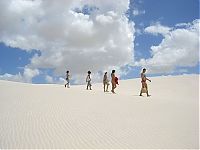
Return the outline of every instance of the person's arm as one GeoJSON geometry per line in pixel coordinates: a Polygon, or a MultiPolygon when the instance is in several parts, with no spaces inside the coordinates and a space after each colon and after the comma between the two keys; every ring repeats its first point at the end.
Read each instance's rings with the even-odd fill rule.
{"type": "Polygon", "coordinates": [[[107,81],[106,80],[106,76],[104,74],[103,82],[107,81]]]}
{"type": "Polygon", "coordinates": [[[151,80],[147,78],[146,78],[150,83],[151,81],[151,80]]]}
{"type": "Polygon", "coordinates": [[[143,73],[141,73],[141,80],[143,81],[145,77],[143,73]]]}
{"type": "Polygon", "coordinates": [[[116,85],[115,77],[115,74],[113,74],[113,80],[116,85]]]}
{"type": "Polygon", "coordinates": [[[115,81],[115,76],[113,72],[112,77],[112,81],[115,81]]]}

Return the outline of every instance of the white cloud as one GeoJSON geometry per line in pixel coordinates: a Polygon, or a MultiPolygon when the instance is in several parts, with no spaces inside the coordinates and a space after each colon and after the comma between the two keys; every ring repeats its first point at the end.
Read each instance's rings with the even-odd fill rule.
{"type": "Polygon", "coordinates": [[[31,82],[33,77],[35,77],[35,76],[39,75],[39,70],[37,69],[33,69],[26,67],[25,66],[23,76],[26,82],[31,82]]]}
{"type": "Polygon", "coordinates": [[[146,27],[144,31],[148,33],[150,33],[154,35],[156,35],[160,34],[164,36],[170,32],[171,28],[166,26],[161,25],[160,22],[156,22],[156,23],[148,27],[146,27]]]}
{"type": "Polygon", "coordinates": [[[100,24],[105,25],[112,24],[113,22],[113,18],[111,16],[99,15],[96,17],[96,22],[97,20],[100,24]]]}
{"type": "Polygon", "coordinates": [[[138,36],[143,34],[142,29],[138,28],[137,29],[136,27],[135,32],[137,35],[138,36]]]}
{"type": "Polygon", "coordinates": [[[61,84],[67,83],[66,82],[66,80],[64,78],[60,77],[59,78],[57,82],[56,80],[56,83],[61,84]]]}
{"type": "Polygon", "coordinates": [[[188,23],[179,23],[174,26],[178,27],[184,27],[188,26],[188,23]]]}
{"type": "MultiPolygon", "coordinates": [[[[187,27],[185,28],[177,28],[173,29],[166,34],[163,34],[164,38],[161,43],[157,46],[152,46],[151,49],[152,57],[148,59],[142,59],[138,62],[135,63],[135,65],[146,67],[148,68],[150,73],[168,73],[176,71],[176,67],[192,67],[197,65],[199,61],[199,24],[200,20],[195,20],[191,23],[188,23],[187,27]]],[[[158,29],[158,31],[160,27],[159,25],[158,29]]],[[[156,32],[156,28],[155,26],[155,30],[156,32]]]]}
{"type": "Polygon", "coordinates": [[[15,75],[10,74],[6,73],[2,75],[0,75],[0,80],[6,80],[18,82],[24,82],[22,75],[20,73],[15,75]]]}
{"type": "Polygon", "coordinates": [[[59,2],[56,0],[8,0],[6,1],[0,1],[0,41],[11,47],[15,47],[29,51],[33,49],[40,50],[41,54],[40,56],[36,55],[31,59],[31,63],[27,65],[33,68],[46,68],[55,69],[55,75],[64,75],[66,69],[69,69],[72,73],[83,77],[88,70],[95,72],[116,66],[123,66],[133,61],[134,22],[130,24],[124,13],[129,9],[129,0],[81,0],[83,1],[75,0],[60,0],[59,2]],[[73,11],[77,8],[83,9],[81,8],[85,6],[98,9],[92,11],[88,14],[73,11]]]}
{"type": "Polygon", "coordinates": [[[179,69],[178,72],[183,73],[188,73],[188,70],[186,69],[179,69]]]}
{"type": "Polygon", "coordinates": [[[45,80],[47,83],[54,83],[53,79],[54,78],[48,75],[46,75],[45,80]]]}
{"type": "Polygon", "coordinates": [[[81,0],[81,4],[82,6],[88,4],[86,5],[93,6],[94,6],[98,8],[99,13],[103,14],[104,13],[111,11],[113,11],[120,15],[127,11],[129,7],[129,0],[81,0]]]}
{"type": "Polygon", "coordinates": [[[134,16],[143,15],[145,14],[145,10],[139,10],[135,8],[133,11],[133,14],[134,16]]]}
{"type": "Polygon", "coordinates": [[[26,66],[24,69],[24,70],[23,74],[19,73],[15,75],[6,73],[2,75],[0,75],[0,80],[6,80],[20,82],[26,82],[30,83],[32,82],[32,78],[38,75],[40,74],[38,73],[40,73],[38,69],[32,69],[26,66]]]}
{"type": "Polygon", "coordinates": [[[55,77],[47,75],[46,74],[45,79],[46,83],[53,84],[51,83],[56,84],[65,84],[66,82],[66,80],[64,78],[60,77],[55,77]]]}

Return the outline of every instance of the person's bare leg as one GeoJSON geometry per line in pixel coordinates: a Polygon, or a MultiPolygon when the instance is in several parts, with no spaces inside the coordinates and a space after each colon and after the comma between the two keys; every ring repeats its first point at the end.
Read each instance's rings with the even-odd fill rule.
{"type": "Polygon", "coordinates": [[[113,88],[112,93],[115,94],[115,91],[114,91],[116,87],[115,83],[114,85],[113,83],[113,88]]]}
{"type": "Polygon", "coordinates": [[[142,96],[142,91],[144,87],[145,89],[145,83],[142,82],[142,88],[141,86],[140,96],[142,96]]]}
{"type": "Polygon", "coordinates": [[[147,91],[147,97],[151,97],[150,96],[148,93],[148,89],[147,91]]]}
{"type": "Polygon", "coordinates": [[[106,92],[105,89],[105,82],[104,85],[104,92],[106,92]]]}
{"type": "Polygon", "coordinates": [[[148,88],[147,84],[145,85],[147,97],[149,97],[150,96],[148,92],[148,88]]]}
{"type": "Polygon", "coordinates": [[[142,96],[142,90],[141,88],[140,95],[138,96],[142,96]]]}
{"type": "Polygon", "coordinates": [[[114,86],[112,82],[112,88],[111,92],[113,92],[113,86],[114,86]]]}
{"type": "Polygon", "coordinates": [[[110,85],[107,84],[106,92],[108,92],[108,86],[110,85]]]}
{"type": "Polygon", "coordinates": [[[152,96],[148,93],[148,88],[147,90],[147,97],[148,97],[152,96]]]}
{"type": "Polygon", "coordinates": [[[71,88],[69,86],[69,80],[67,83],[67,88],[71,88]]]}
{"type": "Polygon", "coordinates": [[[92,90],[91,86],[92,88],[92,86],[90,82],[89,83],[90,90],[92,90]]]}
{"type": "Polygon", "coordinates": [[[116,93],[114,92],[115,86],[113,82],[113,84],[113,93],[116,93]]]}

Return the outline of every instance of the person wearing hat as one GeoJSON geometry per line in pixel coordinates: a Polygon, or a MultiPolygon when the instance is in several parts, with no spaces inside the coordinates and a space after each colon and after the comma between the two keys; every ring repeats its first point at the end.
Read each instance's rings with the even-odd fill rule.
{"type": "Polygon", "coordinates": [[[91,71],[88,71],[88,74],[86,78],[87,87],[87,91],[90,87],[90,90],[92,90],[91,87],[92,86],[91,83],[91,71]]]}
{"type": "Polygon", "coordinates": [[[70,86],[70,80],[69,82],[70,78],[69,71],[66,71],[66,80],[67,84],[66,82],[65,87],[67,86],[67,88],[70,88],[69,84],[70,86]]]}
{"type": "Polygon", "coordinates": [[[150,83],[151,81],[151,80],[147,78],[145,73],[146,71],[145,67],[142,71],[141,76],[141,81],[142,85],[140,93],[140,96],[142,96],[142,93],[146,93],[148,97],[150,96],[148,92],[148,87],[146,81],[147,79],[150,83]]]}

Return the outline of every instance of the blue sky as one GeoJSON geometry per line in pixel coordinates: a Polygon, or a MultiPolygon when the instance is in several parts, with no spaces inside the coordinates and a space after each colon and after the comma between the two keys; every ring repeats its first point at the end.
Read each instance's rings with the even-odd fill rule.
{"type": "MultiPolygon", "coordinates": [[[[155,35],[144,32],[145,28],[158,23],[163,26],[174,28],[176,24],[183,23],[190,23],[199,18],[199,0],[175,0],[171,1],[167,0],[130,0],[130,8],[127,12],[126,16],[127,16],[130,22],[135,22],[135,28],[138,32],[134,34],[135,36],[133,54],[134,52],[134,61],[139,61],[142,59],[147,59],[152,57],[151,46],[157,46],[161,43],[164,38],[161,34],[155,36],[155,35]],[[138,13],[134,14],[135,9],[138,13]]],[[[15,46],[6,46],[5,42],[1,41],[0,44],[0,75],[10,74],[14,75],[19,73],[23,74],[23,68],[27,65],[31,63],[31,59],[35,56],[35,54],[41,55],[40,49],[36,50],[23,50],[20,48],[12,48],[15,46]]],[[[53,72],[53,67],[47,67],[43,68],[38,67],[40,74],[32,78],[32,83],[46,83],[45,76],[51,76],[54,81],[59,81],[59,78],[64,76],[66,68],[63,68],[63,75],[57,74],[53,72]]],[[[167,75],[169,74],[176,75],[185,73],[190,74],[199,74],[199,63],[196,64],[192,66],[188,65],[182,66],[176,66],[177,70],[184,70],[183,72],[179,71],[175,71],[167,73],[166,72],[160,73],[152,73],[148,76],[167,75]]],[[[127,74],[123,74],[120,79],[126,79],[138,77],[142,66],[128,66],[129,70],[127,74]]],[[[121,70],[126,70],[127,68],[125,65],[121,70]]]]}
{"type": "MultiPolygon", "coordinates": [[[[199,1],[197,0],[175,0],[171,1],[167,0],[137,0],[135,1],[131,0],[130,4],[132,4],[130,8],[133,10],[137,8],[141,11],[145,10],[145,14],[143,14],[135,16],[131,13],[129,13],[130,15],[129,20],[133,20],[134,21],[137,28],[144,28],[155,22],[161,22],[163,26],[164,25],[171,27],[172,27],[179,23],[184,23],[191,22],[194,20],[199,18],[199,1]]],[[[136,36],[135,42],[136,43],[140,44],[135,46],[135,59],[138,60],[142,57],[147,58],[151,57],[150,51],[149,50],[152,45],[159,45],[163,38],[162,36],[155,36],[147,34],[144,34],[146,33],[136,36]]],[[[199,74],[199,64],[195,65],[197,66],[191,67],[183,67],[184,69],[188,69],[188,73],[192,73],[199,74]]],[[[133,71],[127,76],[123,78],[127,78],[138,77],[138,73],[141,69],[140,67],[134,69],[133,67],[133,71]]],[[[164,75],[168,75],[163,73],[161,74],[151,74],[150,76],[164,75]]],[[[179,72],[175,72],[173,73],[168,73],[174,75],[183,74],[179,72]]]]}

